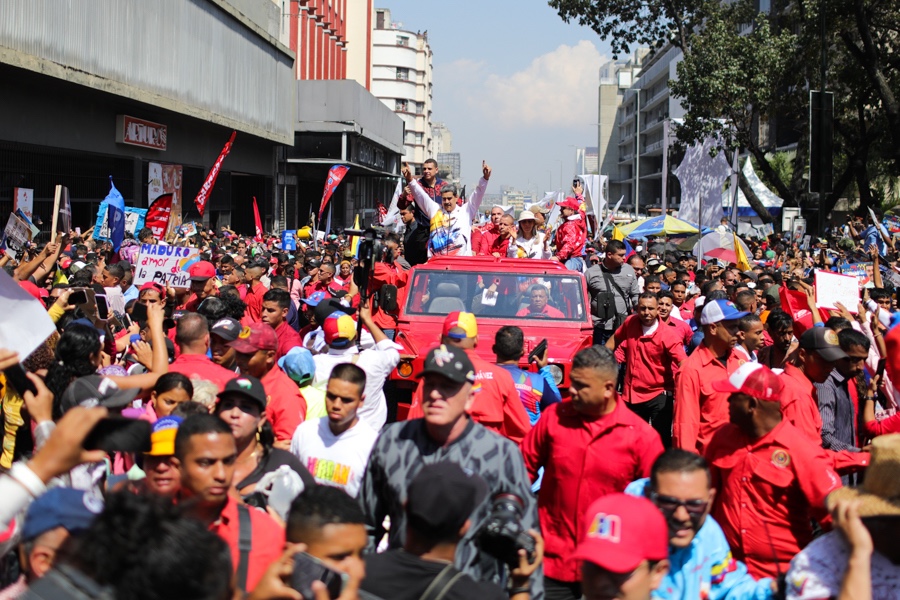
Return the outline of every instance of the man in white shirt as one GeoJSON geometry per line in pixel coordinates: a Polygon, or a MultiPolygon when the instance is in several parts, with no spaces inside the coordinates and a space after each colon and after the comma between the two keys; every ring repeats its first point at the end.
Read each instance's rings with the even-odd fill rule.
{"type": "Polygon", "coordinates": [[[306,421],[296,429],[291,442],[291,451],[307,468],[319,484],[339,487],[355,498],[357,494],[364,471],[378,433],[357,415],[365,400],[366,374],[359,366],[351,363],[342,363],[334,367],[329,378],[325,398],[327,417],[306,421]]]}
{"type": "Polygon", "coordinates": [[[428,216],[430,224],[428,247],[428,257],[436,255],[449,255],[468,256],[472,255],[471,239],[472,235],[472,222],[478,215],[480,206],[492,169],[483,161],[483,175],[470,199],[461,206],[458,205],[456,188],[450,183],[441,188],[441,200],[440,204],[433,201],[414,178],[408,163],[403,166],[402,173],[410,188],[417,206],[428,216]]]}
{"type": "Polygon", "coordinates": [[[359,409],[359,417],[368,423],[375,432],[380,431],[387,418],[386,400],[383,389],[387,377],[400,361],[399,346],[389,339],[373,321],[368,303],[364,303],[359,310],[359,318],[363,325],[371,334],[375,342],[374,347],[360,352],[355,343],[357,328],[357,323],[351,316],[341,311],[334,312],[322,321],[321,325],[328,348],[327,352],[313,356],[316,367],[313,385],[321,389],[325,390],[333,368],[340,363],[354,363],[366,373],[365,393],[366,401],[359,409]]]}

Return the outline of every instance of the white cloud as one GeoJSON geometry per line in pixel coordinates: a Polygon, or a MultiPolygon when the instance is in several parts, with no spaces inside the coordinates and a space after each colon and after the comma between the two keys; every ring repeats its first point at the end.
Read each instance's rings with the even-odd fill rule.
{"type": "Polygon", "coordinates": [[[562,45],[550,52],[534,59],[527,68],[508,76],[489,74],[481,85],[471,76],[484,66],[474,61],[456,61],[452,70],[454,76],[469,68],[467,101],[485,116],[507,128],[519,128],[527,126],[580,127],[596,122],[597,116],[598,69],[605,59],[590,41],[583,40],[574,46],[562,45]],[[464,66],[456,63],[471,63],[464,66]]]}

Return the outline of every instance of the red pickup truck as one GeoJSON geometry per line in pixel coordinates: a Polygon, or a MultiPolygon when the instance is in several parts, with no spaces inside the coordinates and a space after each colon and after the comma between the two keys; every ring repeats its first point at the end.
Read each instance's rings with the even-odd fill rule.
{"type": "Polygon", "coordinates": [[[556,261],[487,257],[435,257],[411,270],[404,300],[401,306],[395,342],[403,346],[400,363],[389,378],[390,395],[397,403],[397,419],[405,419],[412,394],[418,382],[416,378],[428,350],[439,343],[444,319],[452,311],[468,311],[477,316],[479,341],[476,350],[481,357],[492,362],[496,360],[492,347],[496,332],[505,325],[517,325],[524,331],[525,352],[519,367],[528,369],[527,354],[545,338],[548,342],[548,358],[556,381],[565,397],[572,357],[580,350],[592,345],[592,327],[586,282],[581,273],[570,271],[556,261]],[[539,313],[531,303],[531,292],[537,285],[548,291],[548,308],[539,313]]]}

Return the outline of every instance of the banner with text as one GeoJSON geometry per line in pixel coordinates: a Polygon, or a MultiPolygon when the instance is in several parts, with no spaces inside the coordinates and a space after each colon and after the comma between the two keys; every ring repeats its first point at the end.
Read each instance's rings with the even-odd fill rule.
{"type": "MultiPolygon", "coordinates": [[[[148,209],[125,207],[125,231],[136,237],[137,232],[144,227],[145,217],[148,209]]],[[[102,201],[98,210],[97,217],[93,233],[93,238],[103,241],[110,241],[110,232],[108,224],[108,202],[102,201]]]]}
{"type": "Polygon", "coordinates": [[[135,265],[134,285],[138,287],[147,282],[153,282],[176,288],[190,288],[190,277],[188,270],[191,265],[199,261],[200,249],[188,247],[165,246],[152,244],[142,244],[135,265]]]}

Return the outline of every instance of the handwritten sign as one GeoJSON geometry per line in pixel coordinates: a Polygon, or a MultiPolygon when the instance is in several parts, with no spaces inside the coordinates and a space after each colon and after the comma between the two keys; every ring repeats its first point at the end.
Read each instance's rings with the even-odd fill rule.
{"type": "Polygon", "coordinates": [[[188,272],[189,267],[199,261],[199,249],[195,248],[145,244],[142,245],[135,264],[136,269],[135,273],[134,284],[138,287],[146,282],[153,282],[177,288],[190,288],[190,276],[188,272]]]}
{"type": "Polygon", "coordinates": [[[837,309],[836,303],[840,303],[850,312],[854,314],[858,313],[859,293],[859,287],[857,278],[853,276],[833,273],[817,270],[815,274],[816,302],[817,307],[828,309],[837,309]]]}

